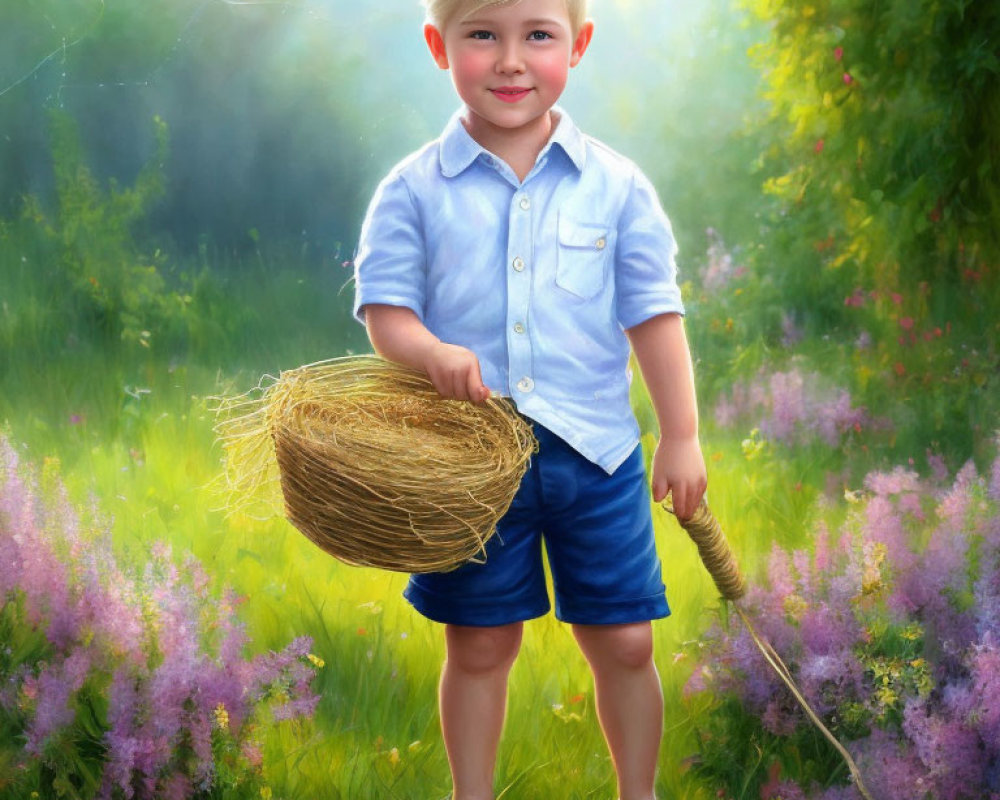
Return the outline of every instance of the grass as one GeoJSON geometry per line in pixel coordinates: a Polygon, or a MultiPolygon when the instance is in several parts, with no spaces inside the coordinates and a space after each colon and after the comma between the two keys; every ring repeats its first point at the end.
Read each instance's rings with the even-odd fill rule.
{"type": "MultiPolygon", "coordinates": [[[[444,797],[448,789],[448,769],[436,717],[436,683],[444,649],[439,627],[418,616],[400,597],[406,576],[342,565],[321,553],[284,521],[225,516],[211,487],[218,465],[209,415],[199,392],[213,389],[204,373],[176,371],[151,377],[149,393],[120,401],[136,409],[126,437],[107,442],[89,430],[90,423],[72,425],[65,395],[43,399],[34,423],[11,422],[15,437],[33,440],[34,457],[59,456],[72,495],[81,502],[92,494],[112,521],[115,543],[128,560],[141,564],[156,541],[170,542],[176,555],[193,552],[219,583],[233,586],[246,600],[241,610],[255,649],[278,648],[298,634],[313,636],[315,652],[327,663],[317,684],[323,696],[314,725],[280,729],[266,740],[266,764],[277,795],[285,798],[444,797]],[[45,415],[61,421],[40,425],[45,415]]],[[[613,797],[613,772],[596,720],[590,676],[567,627],[550,616],[527,624],[521,656],[512,671],[507,733],[500,752],[497,784],[506,797],[613,797]]],[[[695,752],[692,712],[681,699],[691,642],[711,619],[716,594],[685,534],[664,512],[657,512],[657,534],[673,616],[654,625],[657,655],[667,706],[659,788],[665,798],[698,798],[710,796],[685,775],[684,761],[695,752]]],[[[754,563],[779,528],[802,530],[788,515],[802,514],[807,504],[787,508],[773,500],[755,504],[747,514],[740,496],[761,491],[742,470],[731,445],[713,471],[713,498],[745,563],[754,563]]]]}
{"type": "MultiPolygon", "coordinates": [[[[218,589],[230,585],[243,599],[240,610],[254,652],[281,648],[298,635],[311,636],[314,653],[326,662],[315,683],[322,698],[313,721],[270,726],[263,734],[265,777],[275,796],[286,800],[444,798],[449,792],[449,771],[437,716],[437,683],[444,650],[441,628],[417,615],[401,597],[405,575],[345,566],[320,552],[284,520],[225,513],[213,484],[219,473],[221,452],[214,442],[210,397],[250,389],[263,373],[368,348],[362,328],[352,321],[342,276],[303,265],[280,268],[265,262],[216,276],[198,301],[212,318],[199,324],[215,336],[193,340],[189,356],[100,344],[74,318],[60,322],[41,312],[46,285],[21,269],[2,271],[10,251],[0,246],[0,286],[7,303],[0,322],[0,345],[9,347],[0,368],[0,424],[36,464],[55,457],[74,502],[93,506],[110,527],[118,555],[135,566],[146,563],[156,542],[168,542],[178,563],[190,552],[204,565],[218,589]]],[[[496,784],[500,798],[614,798],[614,773],[596,717],[591,676],[568,628],[550,616],[527,623],[521,654],[511,673],[507,726],[499,754],[496,784]]],[[[766,442],[748,446],[741,434],[705,425],[701,442],[709,469],[709,500],[751,582],[760,581],[771,547],[802,548],[818,514],[828,518],[843,512],[818,502],[822,491],[840,493],[830,480],[847,480],[841,453],[820,445],[781,450],[766,442]]],[[[695,774],[701,733],[729,711],[705,696],[687,699],[684,692],[704,631],[724,610],[692,543],[666,511],[654,510],[657,542],[673,616],[654,623],[656,657],[665,699],[664,737],[660,753],[657,791],[664,800],[711,800],[719,789],[695,774]]],[[[746,788],[737,797],[753,797],[774,755],[760,750],[732,763],[746,788]]],[[[653,424],[647,397],[638,385],[632,399],[643,429],[653,424]]],[[[642,442],[648,459],[655,440],[646,432],[642,442]]]]}
{"type": "MultiPolygon", "coordinates": [[[[313,723],[277,726],[265,736],[265,771],[277,797],[307,800],[318,798],[442,798],[449,792],[448,767],[437,721],[436,685],[444,651],[440,627],[419,617],[401,597],[405,576],[343,565],[322,553],[284,521],[225,514],[211,485],[218,472],[220,453],[214,442],[208,396],[249,389],[264,372],[367,348],[361,327],[349,319],[348,299],[336,291],[342,277],[309,270],[277,269],[262,263],[227,281],[210,300],[218,319],[218,348],[203,347],[194,358],[99,348],[85,336],[55,335],[45,315],[15,321],[32,329],[0,373],[0,414],[14,440],[28,446],[28,461],[57,457],[71,495],[81,506],[93,502],[110,523],[116,548],[127,562],[144,564],[155,542],[169,542],[177,559],[189,551],[201,561],[219,586],[230,585],[245,599],[241,609],[254,650],[277,649],[302,633],[314,637],[314,652],[327,663],[317,680],[322,699],[313,723]]],[[[502,798],[613,798],[614,773],[597,723],[591,677],[568,628],[550,616],[527,623],[521,654],[511,674],[508,722],[499,757],[496,786],[502,798]]],[[[717,594],[686,535],[665,512],[655,511],[656,531],[673,616],[653,625],[666,708],[658,787],[661,797],[703,800],[715,794],[690,776],[686,763],[697,752],[694,728],[708,709],[687,704],[683,695],[696,639],[718,611],[717,594]]],[[[737,440],[705,438],[713,505],[742,561],[753,572],[772,543],[795,544],[812,512],[814,493],[795,468],[763,454],[749,464],[737,440]]],[[[39,284],[19,270],[7,296],[22,308],[40,308],[39,284]]],[[[642,417],[646,399],[636,394],[642,417]]],[[[15,330],[9,309],[5,325],[15,330]]]]}

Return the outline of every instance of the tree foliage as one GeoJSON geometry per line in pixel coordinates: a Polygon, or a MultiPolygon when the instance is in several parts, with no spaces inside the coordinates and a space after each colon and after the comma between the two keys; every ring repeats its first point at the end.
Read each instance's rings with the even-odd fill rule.
{"type": "MultiPolygon", "coordinates": [[[[742,5],[771,31],[750,53],[762,76],[767,108],[744,132],[759,143],[758,169],[763,190],[761,228],[755,242],[743,250],[750,274],[738,297],[720,303],[720,318],[736,319],[737,342],[760,338],[787,353],[796,341],[823,352],[825,369],[835,369],[823,337],[840,344],[840,362],[853,370],[855,387],[900,426],[923,429],[905,443],[914,448],[943,440],[954,453],[968,456],[996,423],[995,383],[1000,361],[997,320],[1000,305],[1000,7],[984,0],[887,0],[746,0],[742,5]]],[[[759,367],[760,352],[748,360],[759,367]]]]}

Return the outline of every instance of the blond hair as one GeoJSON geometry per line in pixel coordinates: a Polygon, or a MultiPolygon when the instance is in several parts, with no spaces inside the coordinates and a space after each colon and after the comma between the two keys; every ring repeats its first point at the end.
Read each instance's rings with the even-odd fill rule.
{"type": "MultiPolygon", "coordinates": [[[[427,21],[432,24],[440,30],[461,11],[465,10],[463,16],[467,16],[482,8],[516,2],[523,0],[422,0],[422,4],[426,10],[427,21]]],[[[587,0],[564,0],[569,16],[572,32],[574,36],[579,32],[586,19],[587,9],[587,0]]]]}

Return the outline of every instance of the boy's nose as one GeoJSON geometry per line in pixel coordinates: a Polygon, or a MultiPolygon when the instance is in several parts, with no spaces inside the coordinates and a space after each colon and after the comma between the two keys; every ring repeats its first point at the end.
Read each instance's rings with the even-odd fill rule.
{"type": "Polygon", "coordinates": [[[525,71],[524,61],[520,49],[515,42],[504,47],[499,55],[496,67],[497,71],[503,74],[519,74],[525,71]]]}

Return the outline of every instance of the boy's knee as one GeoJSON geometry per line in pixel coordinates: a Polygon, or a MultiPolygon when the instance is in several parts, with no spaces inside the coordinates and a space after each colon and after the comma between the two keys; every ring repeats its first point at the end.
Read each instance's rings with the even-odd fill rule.
{"type": "Polygon", "coordinates": [[[652,661],[654,652],[651,626],[647,623],[598,626],[574,625],[574,632],[583,652],[593,668],[598,669],[604,666],[632,669],[642,668],[652,661]]]}
{"type": "Polygon", "coordinates": [[[448,625],[446,629],[447,659],[449,663],[467,673],[487,673],[502,668],[509,668],[517,656],[521,642],[523,623],[515,623],[510,625],[482,627],[448,625]]]}

